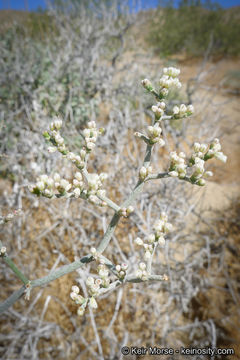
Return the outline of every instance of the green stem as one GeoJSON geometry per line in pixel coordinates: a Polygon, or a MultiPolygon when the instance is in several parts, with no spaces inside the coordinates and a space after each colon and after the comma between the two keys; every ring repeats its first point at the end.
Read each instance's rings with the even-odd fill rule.
{"type": "MultiPolygon", "coordinates": [[[[6,253],[4,256],[2,256],[3,261],[7,264],[16,275],[23,283],[25,286],[28,282],[29,284],[29,281],[17,267],[14,263],[8,256],[6,253]]],[[[3,246],[1,240],[0,242],[0,249],[3,246]]]]}
{"type": "Polygon", "coordinates": [[[84,265],[85,264],[90,262],[94,260],[94,259],[91,254],[83,257],[79,260],[75,261],[71,264],[65,265],[53,272],[46,276],[36,280],[31,281],[31,287],[33,288],[44,285],[65,275],[78,269],[84,265]]]}
{"type": "Polygon", "coordinates": [[[29,284],[29,281],[22,273],[13,262],[6,254],[3,258],[3,261],[8,264],[8,265],[11,269],[16,275],[23,283],[25,286],[28,282],[29,284]]]}
{"type": "Polygon", "coordinates": [[[25,286],[23,286],[18,290],[13,293],[13,294],[2,303],[0,305],[0,314],[4,312],[11,306],[22,296],[26,289],[25,286]]]}

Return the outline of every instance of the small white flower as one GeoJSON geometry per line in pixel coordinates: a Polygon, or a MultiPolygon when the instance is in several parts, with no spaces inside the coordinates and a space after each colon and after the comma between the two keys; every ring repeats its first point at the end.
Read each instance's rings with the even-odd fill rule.
{"type": "Polygon", "coordinates": [[[172,177],[178,177],[178,172],[176,171],[170,171],[168,174],[172,177]]]}
{"type": "Polygon", "coordinates": [[[199,151],[203,153],[207,150],[208,146],[207,144],[201,144],[199,150],[199,151]]]}
{"type": "Polygon", "coordinates": [[[194,112],[194,106],[192,105],[188,105],[187,107],[187,111],[191,113],[192,115],[194,112]]]}
{"type": "Polygon", "coordinates": [[[119,272],[121,271],[121,266],[120,265],[116,265],[116,271],[119,272]]]}
{"type": "Polygon", "coordinates": [[[148,249],[145,253],[144,257],[147,261],[148,260],[151,258],[151,253],[148,249]]]}
{"type": "Polygon", "coordinates": [[[86,150],[82,149],[80,151],[80,155],[83,160],[85,159],[86,154],[86,150]]]}
{"type": "Polygon", "coordinates": [[[43,181],[39,181],[38,183],[37,181],[36,187],[41,191],[43,191],[45,187],[45,185],[43,181]]]}
{"type": "Polygon", "coordinates": [[[49,153],[53,153],[57,151],[57,148],[55,147],[48,147],[48,151],[49,153]]]}
{"type": "Polygon", "coordinates": [[[157,106],[163,110],[164,110],[166,106],[165,102],[161,101],[163,102],[159,102],[158,101],[157,106]]]}
{"type": "Polygon", "coordinates": [[[161,137],[158,141],[159,146],[162,147],[165,145],[165,142],[161,137]]]}
{"type": "Polygon", "coordinates": [[[185,104],[181,104],[179,110],[180,116],[184,115],[186,113],[187,109],[187,108],[185,104]]]}
{"type": "Polygon", "coordinates": [[[91,129],[92,129],[96,128],[96,124],[95,121],[91,121],[87,123],[88,127],[91,129]]]}
{"type": "Polygon", "coordinates": [[[174,106],[173,109],[173,114],[175,115],[179,114],[180,110],[178,106],[174,106]]]}
{"type": "Polygon", "coordinates": [[[225,163],[226,163],[227,159],[227,156],[222,153],[224,152],[216,152],[214,155],[216,159],[217,159],[225,163]]]}
{"type": "Polygon", "coordinates": [[[142,275],[142,272],[139,268],[135,273],[135,275],[136,277],[141,279],[142,275]]]}
{"type": "Polygon", "coordinates": [[[91,133],[90,129],[84,129],[83,132],[84,137],[86,138],[90,138],[90,131],[91,133]]]}
{"type": "Polygon", "coordinates": [[[174,226],[170,223],[165,223],[164,228],[165,233],[167,233],[171,231],[172,231],[173,227],[174,226]]]}
{"type": "Polygon", "coordinates": [[[137,245],[142,246],[143,244],[143,240],[141,238],[137,237],[134,241],[137,245]]]}
{"type": "Polygon", "coordinates": [[[194,145],[194,150],[195,152],[199,152],[201,146],[200,143],[195,142],[194,145]]]}
{"type": "Polygon", "coordinates": [[[73,292],[70,293],[70,296],[73,301],[75,301],[77,298],[77,293],[73,291],[73,292]]]}
{"type": "Polygon", "coordinates": [[[163,88],[163,90],[162,88],[160,92],[163,97],[166,97],[168,94],[168,89],[167,88],[163,88]]]}
{"type": "Polygon", "coordinates": [[[122,262],[121,267],[125,272],[128,268],[128,264],[124,263],[123,264],[122,262]]]}
{"type": "Polygon", "coordinates": [[[67,191],[71,188],[71,184],[69,184],[69,182],[67,180],[63,179],[60,180],[60,185],[63,189],[67,191]]]}
{"type": "Polygon", "coordinates": [[[95,247],[91,247],[90,251],[92,255],[96,255],[97,251],[95,247]]]}
{"type": "Polygon", "coordinates": [[[197,185],[202,186],[204,186],[206,183],[207,182],[203,179],[201,178],[197,181],[197,185]]]}
{"type": "Polygon", "coordinates": [[[129,206],[126,210],[127,214],[131,214],[134,210],[134,207],[133,206],[129,206]]]}
{"type": "Polygon", "coordinates": [[[211,171],[207,171],[203,174],[207,177],[212,177],[213,176],[213,172],[211,171]]]}
{"type": "Polygon", "coordinates": [[[73,286],[72,287],[72,292],[77,293],[75,294],[79,294],[80,289],[79,288],[79,287],[75,285],[73,286]]]}
{"type": "Polygon", "coordinates": [[[1,247],[0,251],[0,255],[4,255],[5,254],[7,249],[5,248],[7,247],[1,247]]]}
{"type": "Polygon", "coordinates": [[[139,266],[138,266],[141,271],[142,269],[142,271],[146,269],[146,264],[143,262],[139,263],[139,266]]]}
{"type": "Polygon", "coordinates": [[[141,179],[144,180],[147,176],[147,171],[146,166],[145,168],[144,166],[140,168],[139,174],[141,179]]]}
{"type": "Polygon", "coordinates": [[[75,174],[75,178],[79,181],[83,180],[82,179],[82,174],[80,172],[76,172],[75,174]]]}
{"type": "Polygon", "coordinates": [[[89,150],[93,150],[95,147],[96,146],[95,143],[91,142],[87,142],[86,145],[87,149],[89,150]]]}
{"type": "Polygon", "coordinates": [[[158,244],[163,247],[164,247],[166,242],[163,236],[160,236],[158,240],[158,244]]]}
{"type": "Polygon", "coordinates": [[[101,181],[105,181],[108,177],[108,174],[106,173],[101,173],[99,176],[99,177],[101,181]]]}
{"type": "Polygon", "coordinates": [[[86,281],[86,285],[89,287],[92,287],[90,286],[94,285],[94,278],[92,277],[88,277],[86,281]]]}
{"type": "Polygon", "coordinates": [[[79,307],[77,311],[77,315],[82,316],[83,316],[84,312],[85,312],[85,308],[83,307],[79,307]]]}
{"type": "Polygon", "coordinates": [[[75,199],[76,198],[78,198],[80,196],[81,192],[79,188],[75,188],[73,192],[74,192],[75,199]]]}
{"type": "Polygon", "coordinates": [[[150,234],[148,237],[149,244],[150,243],[154,243],[155,239],[155,235],[154,234],[150,234]]]}
{"type": "Polygon", "coordinates": [[[168,217],[166,212],[161,212],[160,216],[160,220],[164,221],[165,223],[168,219],[168,217]]]}

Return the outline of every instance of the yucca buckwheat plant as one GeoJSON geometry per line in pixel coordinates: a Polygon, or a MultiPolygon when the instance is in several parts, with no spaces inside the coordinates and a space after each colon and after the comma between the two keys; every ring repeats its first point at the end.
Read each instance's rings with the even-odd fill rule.
{"type": "MultiPolygon", "coordinates": [[[[104,134],[104,128],[98,128],[95,121],[89,121],[86,128],[81,132],[82,144],[77,153],[73,152],[67,144],[62,133],[63,121],[59,118],[53,119],[48,130],[44,131],[43,136],[49,145],[48,150],[51,154],[57,152],[64,158],[72,164],[75,170],[73,178],[67,178],[62,172],[41,175],[36,179],[36,183],[29,186],[29,190],[38,197],[45,197],[50,201],[55,198],[74,199],[88,202],[97,207],[109,208],[114,214],[101,240],[96,240],[96,246],[90,248],[90,252],[85,254],[82,258],[53,271],[49,275],[32,281],[20,271],[8,255],[7,247],[0,242],[0,255],[2,259],[13,271],[18,278],[23,282],[23,286],[0,305],[0,312],[4,312],[24,294],[26,299],[30,298],[32,289],[46,284],[93,262],[97,264],[97,273],[93,276],[89,276],[85,283],[85,294],[81,290],[79,284],[73,284],[70,295],[71,300],[77,305],[77,314],[83,316],[88,308],[97,309],[99,296],[127,283],[154,282],[167,282],[169,278],[167,274],[163,273],[157,274],[152,271],[152,261],[157,252],[162,252],[166,244],[167,234],[175,229],[166,211],[162,211],[156,219],[151,231],[143,238],[136,235],[134,243],[135,251],[139,253],[138,264],[134,264],[126,262],[116,262],[106,257],[104,253],[114,235],[115,230],[121,218],[130,218],[135,211],[134,204],[144,187],[145,183],[153,180],[166,181],[165,178],[176,178],[176,181],[185,181],[193,185],[204,186],[207,178],[213,175],[212,171],[205,169],[205,165],[210,159],[215,158],[225,163],[227,158],[221,150],[220,141],[216,138],[208,144],[195,142],[191,153],[171,151],[168,166],[164,172],[154,172],[151,156],[156,147],[165,147],[165,141],[162,135],[162,124],[167,120],[177,121],[181,119],[190,117],[194,112],[194,106],[182,104],[171,107],[168,103],[168,95],[172,88],[181,88],[181,84],[178,78],[180,70],[173,67],[164,68],[157,88],[147,79],[142,80],[142,85],[154,99],[152,107],[153,119],[152,124],[146,127],[146,131],[142,133],[137,131],[133,134],[146,145],[145,155],[142,164],[139,168],[136,183],[129,195],[122,204],[118,204],[108,196],[108,190],[104,183],[109,175],[105,172],[97,173],[89,170],[92,159],[97,150],[98,137],[104,134]],[[143,248],[143,258],[141,254],[139,248],[143,248]]],[[[1,224],[11,221],[19,211],[1,218],[1,224]]]]}

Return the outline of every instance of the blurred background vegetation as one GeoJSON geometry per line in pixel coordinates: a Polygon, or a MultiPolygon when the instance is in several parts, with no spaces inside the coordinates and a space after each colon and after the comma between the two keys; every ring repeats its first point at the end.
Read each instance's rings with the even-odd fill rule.
{"type": "Polygon", "coordinates": [[[222,9],[219,4],[209,1],[203,2],[200,0],[181,0],[177,8],[173,7],[173,3],[170,1],[163,7],[157,10],[152,19],[149,33],[146,38],[154,48],[157,54],[167,56],[181,52],[185,52],[190,56],[203,56],[209,48],[214,56],[223,57],[228,55],[233,56],[237,56],[240,51],[239,37],[240,31],[240,8],[236,7],[228,9],[222,9]]]}

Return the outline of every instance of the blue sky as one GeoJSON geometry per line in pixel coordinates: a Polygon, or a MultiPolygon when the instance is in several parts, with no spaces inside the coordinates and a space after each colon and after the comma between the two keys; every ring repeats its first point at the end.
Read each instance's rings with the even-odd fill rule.
{"type": "MultiPolygon", "coordinates": [[[[45,0],[0,0],[0,9],[10,9],[21,10],[25,10],[27,9],[32,11],[36,10],[39,6],[43,8],[45,8],[45,0]]],[[[240,0],[219,0],[215,2],[218,2],[223,8],[227,8],[233,6],[240,5],[240,0]]],[[[158,0],[142,0],[143,7],[146,9],[156,7],[158,3],[158,0]]],[[[176,5],[179,1],[175,0],[174,2],[176,5]]]]}

